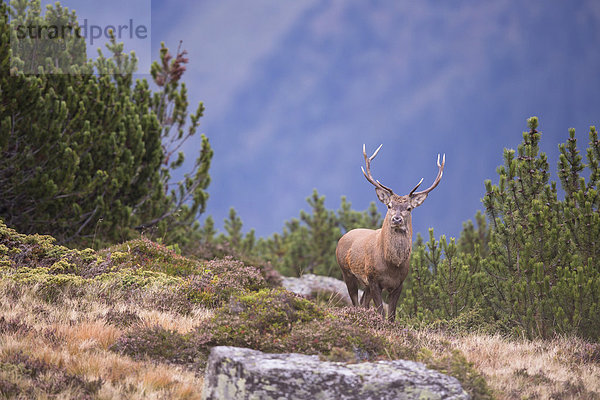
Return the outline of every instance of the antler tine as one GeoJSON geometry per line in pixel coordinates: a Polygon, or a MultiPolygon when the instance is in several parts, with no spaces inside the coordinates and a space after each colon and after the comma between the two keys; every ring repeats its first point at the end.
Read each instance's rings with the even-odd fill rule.
{"type": "MultiPolygon", "coordinates": [[[[369,159],[369,162],[373,160],[376,156],[382,147],[383,144],[380,144],[380,145],[368,159],[369,159]]],[[[365,144],[363,144],[363,154],[365,157],[366,159],[366,151],[365,144]]]]}
{"type": "Polygon", "coordinates": [[[421,179],[415,187],[410,191],[409,196],[411,196],[422,183],[424,179],[425,178],[421,178],[421,179]]]}
{"type": "Polygon", "coordinates": [[[376,156],[382,147],[382,143],[369,158],[366,152],[365,144],[363,144],[363,154],[365,161],[366,167],[366,171],[361,165],[361,169],[363,174],[368,181],[376,187],[387,191],[393,195],[393,191],[391,188],[387,187],[377,180],[372,177],[370,169],[370,163],[376,156]]]}
{"type": "Polygon", "coordinates": [[[422,178],[420,182],[419,183],[410,193],[411,196],[422,194],[426,194],[433,190],[438,185],[441,180],[443,174],[443,170],[445,165],[445,154],[444,154],[442,159],[442,163],[440,165],[440,156],[439,153],[437,159],[438,173],[433,183],[429,188],[419,192],[415,192],[415,191],[421,183],[423,180],[422,178]]]}

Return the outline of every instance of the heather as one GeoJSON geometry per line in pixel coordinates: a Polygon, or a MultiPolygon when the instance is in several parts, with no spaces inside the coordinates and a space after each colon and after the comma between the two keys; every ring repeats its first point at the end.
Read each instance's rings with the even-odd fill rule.
{"type": "MultiPolygon", "coordinates": [[[[124,382],[134,378],[125,373],[117,379],[96,363],[115,362],[168,366],[168,371],[186,371],[186,384],[157,385],[153,390],[163,393],[172,393],[191,382],[201,381],[210,347],[217,345],[233,345],[274,352],[297,352],[320,355],[323,359],[356,362],[402,357],[421,360],[435,367],[433,358],[424,357],[418,342],[407,338],[411,334],[382,320],[374,311],[334,307],[307,297],[300,296],[268,283],[262,270],[230,257],[208,261],[183,257],[171,249],[143,238],[137,239],[96,252],[90,249],[72,250],[56,245],[52,237],[22,235],[0,222],[0,243],[3,247],[1,276],[2,296],[2,316],[0,328],[6,347],[0,349],[4,361],[3,394],[9,397],[24,391],[37,397],[41,393],[77,398],[83,396],[102,397],[101,393],[123,393],[128,386],[124,382]],[[37,385],[38,369],[58,380],[54,386],[37,385]],[[68,366],[65,360],[85,358],[97,359],[95,366],[68,366]]],[[[464,376],[477,374],[472,365],[448,348],[446,356],[450,357],[464,376]]],[[[481,381],[472,389],[487,392],[488,387],[481,381]]],[[[142,391],[131,389],[134,396],[141,396],[142,391]]]]}
{"type": "Polygon", "coordinates": [[[67,249],[54,244],[52,237],[22,235],[1,223],[0,242],[3,247],[1,276],[0,327],[1,391],[6,398],[18,398],[16,393],[28,393],[31,397],[57,396],[68,398],[144,398],[149,395],[173,398],[199,398],[206,360],[211,347],[217,345],[235,345],[273,352],[296,352],[319,355],[324,361],[359,362],[401,358],[420,361],[432,368],[457,377],[475,398],[511,398],[516,395],[541,393],[566,398],[598,398],[597,375],[600,371],[598,344],[567,337],[543,341],[514,340],[472,329],[482,322],[478,314],[450,322],[426,325],[393,323],[384,320],[372,309],[344,307],[320,297],[303,297],[266,282],[265,271],[230,257],[206,261],[184,257],[163,245],[141,238],[99,251],[67,249]],[[39,384],[40,377],[52,377],[53,383],[39,384]],[[29,266],[20,264],[24,254],[28,257],[29,266]],[[51,267],[66,264],[73,265],[66,268],[51,267]],[[580,370],[581,374],[572,373],[573,368],[580,370]]]}

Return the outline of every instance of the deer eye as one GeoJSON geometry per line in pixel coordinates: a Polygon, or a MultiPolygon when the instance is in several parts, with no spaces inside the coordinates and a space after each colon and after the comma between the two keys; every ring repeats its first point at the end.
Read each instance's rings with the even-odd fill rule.
{"type": "Polygon", "coordinates": [[[410,212],[412,209],[411,205],[410,207],[409,205],[407,208],[407,212],[408,210],[410,212]]]}

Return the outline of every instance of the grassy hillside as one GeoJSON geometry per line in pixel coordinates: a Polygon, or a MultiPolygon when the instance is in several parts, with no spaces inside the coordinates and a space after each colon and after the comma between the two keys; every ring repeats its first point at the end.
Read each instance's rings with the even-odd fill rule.
{"type": "Polygon", "coordinates": [[[600,398],[600,346],[571,338],[557,338],[551,341],[518,341],[466,330],[460,324],[415,329],[387,323],[371,310],[336,307],[333,301],[315,301],[297,296],[280,288],[272,271],[230,258],[207,261],[184,258],[165,247],[144,239],[133,240],[98,252],[89,249],[81,251],[54,245],[51,236],[22,235],[0,223],[0,397],[6,398],[139,399],[200,399],[207,356],[213,345],[235,345],[273,352],[297,352],[320,355],[324,359],[351,362],[395,358],[418,360],[433,368],[457,377],[475,398],[600,398]]]}

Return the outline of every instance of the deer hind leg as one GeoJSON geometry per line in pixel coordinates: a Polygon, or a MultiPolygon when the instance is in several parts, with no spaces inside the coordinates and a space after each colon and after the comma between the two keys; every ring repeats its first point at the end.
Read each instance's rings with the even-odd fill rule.
{"type": "Polygon", "coordinates": [[[369,287],[368,287],[370,294],[370,296],[372,299],[378,312],[382,315],[383,318],[385,318],[385,312],[382,299],[382,289],[377,282],[373,281],[369,283],[369,287]]]}
{"type": "Polygon", "coordinates": [[[356,277],[349,273],[347,273],[342,269],[342,275],[347,287],[350,298],[354,307],[359,305],[358,298],[358,281],[356,277]]]}
{"type": "Polygon", "coordinates": [[[364,307],[364,308],[368,308],[371,301],[370,287],[366,286],[360,300],[360,305],[364,307]]]}

